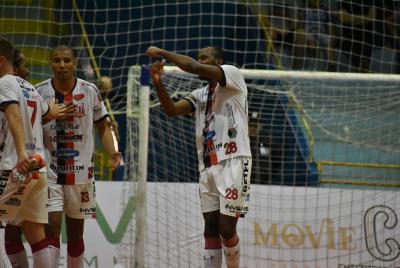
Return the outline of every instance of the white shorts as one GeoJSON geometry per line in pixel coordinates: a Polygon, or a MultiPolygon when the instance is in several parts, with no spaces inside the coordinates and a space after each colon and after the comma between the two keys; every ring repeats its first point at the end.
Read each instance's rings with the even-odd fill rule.
{"type": "Polygon", "coordinates": [[[67,215],[72,218],[79,219],[87,219],[96,218],[96,198],[95,181],[84,184],[68,185],[61,185],[54,182],[49,181],[48,186],[49,195],[48,210],[49,212],[62,211],[67,215]]]}
{"type": "Polygon", "coordinates": [[[234,157],[236,158],[227,159],[200,172],[200,177],[199,181],[200,185],[200,196],[202,213],[218,210],[223,214],[235,217],[243,217],[248,211],[248,205],[250,189],[250,183],[251,167],[252,161],[251,157],[234,157]]]}
{"type": "Polygon", "coordinates": [[[0,220],[7,220],[13,224],[18,225],[24,221],[28,221],[38,223],[48,223],[48,212],[46,207],[47,201],[47,173],[40,173],[41,177],[40,179],[33,179],[27,184],[22,184],[16,192],[4,200],[0,201],[0,220]]]}

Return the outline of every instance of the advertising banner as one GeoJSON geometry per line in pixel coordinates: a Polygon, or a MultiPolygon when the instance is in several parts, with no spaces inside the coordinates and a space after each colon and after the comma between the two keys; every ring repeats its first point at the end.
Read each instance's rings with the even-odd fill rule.
{"type": "MultiPolygon", "coordinates": [[[[400,268],[400,195],[398,191],[392,191],[291,187],[251,185],[250,211],[246,218],[239,220],[238,228],[242,252],[241,267],[306,268],[400,268]]],[[[202,267],[203,241],[203,224],[198,197],[198,185],[194,183],[147,183],[146,240],[145,256],[147,267],[202,267]]],[[[85,267],[123,267],[118,264],[124,258],[133,257],[134,225],[136,205],[133,197],[121,203],[124,186],[122,182],[97,182],[97,198],[98,204],[96,220],[87,220],[85,226],[85,267]]],[[[63,232],[61,257],[59,267],[66,267],[66,236],[63,232]]],[[[0,256],[3,261],[6,257],[4,250],[4,230],[0,231],[0,256]]],[[[25,243],[28,255],[31,255],[29,246],[25,243]]]]}

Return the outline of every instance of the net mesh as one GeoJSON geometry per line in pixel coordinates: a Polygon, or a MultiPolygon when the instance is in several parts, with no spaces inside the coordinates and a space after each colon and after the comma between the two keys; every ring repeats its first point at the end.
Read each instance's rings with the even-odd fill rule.
{"type": "MultiPolygon", "coordinates": [[[[79,61],[78,76],[93,83],[101,75],[111,76],[114,86],[108,96],[112,112],[120,124],[121,144],[126,163],[123,177],[134,181],[126,185],[122,200],[124,205],[136,190],[139,127],[137,93],[140,87],[140,74],[129,80],[129,66],[151,62],[144,52],[150,44],[195,57],[199,48],[212,44],[225,48],[227,62],[245,68],[324,71],[391,73],[398,72],[399,7],[397,1],[350,1],[342,0],[310,1],[294,0],[246,1],[211,0],[203,1],[75,1],[3,0],[0,7],[2,35],[13,41],[28,58],[33,84],[52,76],[48,63],[51,48],[62,43],[71,46],[76,50],[79,61]]],[[[377,244],[366,244],[367,225],[361,215],[378,215],[377,223],[384,221],[385,217],[393,219],[393,212],[388,207],[394,208],[397,214],[399,201],[395,191],[379,190],[370,192],[348,191],[327,187],[335,185],[399,186],[399,130],[398,124],[399,102],[398,84],[378,82],[286,81],[260,79],[248,79],[250,131],[253,160],[251,215],[239,226],[243,248],[243,264],[248,267],[278,267],[292,263],[304,267],[328,267],[343,264],[366,264],[393,267],[398,247],[391,241],[386,245],[387,238],[399,239],[398,227],[388,232],[386,226],[377,224],[377,244]]],[[[148,178],[149,184],[147,210],[146,261],[147,267],[201,267],[203,242],[201,233],[203,228],[196,183],[198,175],[195,148],[193,119],[189,117],[168,119],[151,93],[148,178]]],[[[177,100],[202,83],[195,78],[178,75],[166,77],[165,81],[177,100]]],[[[135,226],[132,222],[119,249],[119,261],[132,268],[135,226]]]]}

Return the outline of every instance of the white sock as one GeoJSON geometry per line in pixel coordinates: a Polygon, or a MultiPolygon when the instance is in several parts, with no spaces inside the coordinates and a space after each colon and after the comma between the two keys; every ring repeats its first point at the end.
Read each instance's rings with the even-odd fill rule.
{"type": "Polygon", "coordinates": [[[29,268],[29,265],[26,252],[27,251],[23,250],[15,254],[9,255],[8,256],[8,257],[13,268],[29,268]]]}
{"type": "Polygon", "coordinates": [[[44,248],[40,250],[39,250],[32,254],[33,256],[33,268],[52,268],[51,265],[51,257],[48,246],[44,248]]]}
{"type": "Polygon", "coordinates": [[[80,256],[76,257],[71,257],[68,253],[67,262],[67,268],[83,268],[83,254],[84,256],[83,252],[80,256]]]}
{"type": "Polygon", "coordinates": [[[49,246],[49,251],[51,258],[51,260],[52,268],[58,268],[59,266],[60,249],[60,248],[50,245],[49,246]]]}
{"type": "Polygon", "coordinates": [[[203,267],[206,268],[221,268],[222,262],[222,249],[220,248],[218,249],[206,249],[204,250],[204,254],[203,267]]]}
{"type": "Polygon", "coordinates": [[[225,260],[228,268],[238,268],[240,263],[240,254],[239,241],[235,246],[231,247],[228,247],[223,244],[224,245],[222,245],[225,257],[225,260]]]}

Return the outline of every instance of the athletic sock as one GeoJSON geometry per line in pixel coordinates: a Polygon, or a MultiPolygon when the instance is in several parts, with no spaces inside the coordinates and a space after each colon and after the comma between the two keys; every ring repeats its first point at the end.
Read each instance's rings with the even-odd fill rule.
{"type": "Polygon", "coordinates": [[[33,245],[31,245],[32,254],[33,258],[33,268],[51,268],[51,256],[49,251],[48,242],[45,238],[43,240],[33,245]]]}
{"type": "Polygon", "coordinates": [[[80,241],[68,242],[67,249],[68,253],[67,262],[67,268],[82,268],[83,266],[83,259],[85,246],[84,245],[84,241],[82,240],[78,240],[80,241]]]}
{"type": "Polygon", "coordinates": [[[228,268],[238,268],[240,263],[240,253],[239,242],[239,238],[236,233],[233,237],[227,240],[221,238],[222,242],[222,245],[225,257],[225,260],[228,268]]]}
{"type": "Polygon", "coordinates": [[[218,237],[205,237],[205,244],[204,255],[203,264],[204,268],[220,268],[222,264],[222,250],[221,239],[218,237]]]}
{"type": "Polygon", "coordinates": [[[29,268],[29,265],[26,252],[23,244],[22,241],[17,242],[9,241],[5,241],[5,250],[12,266],[14,268],[29,268]]]}

